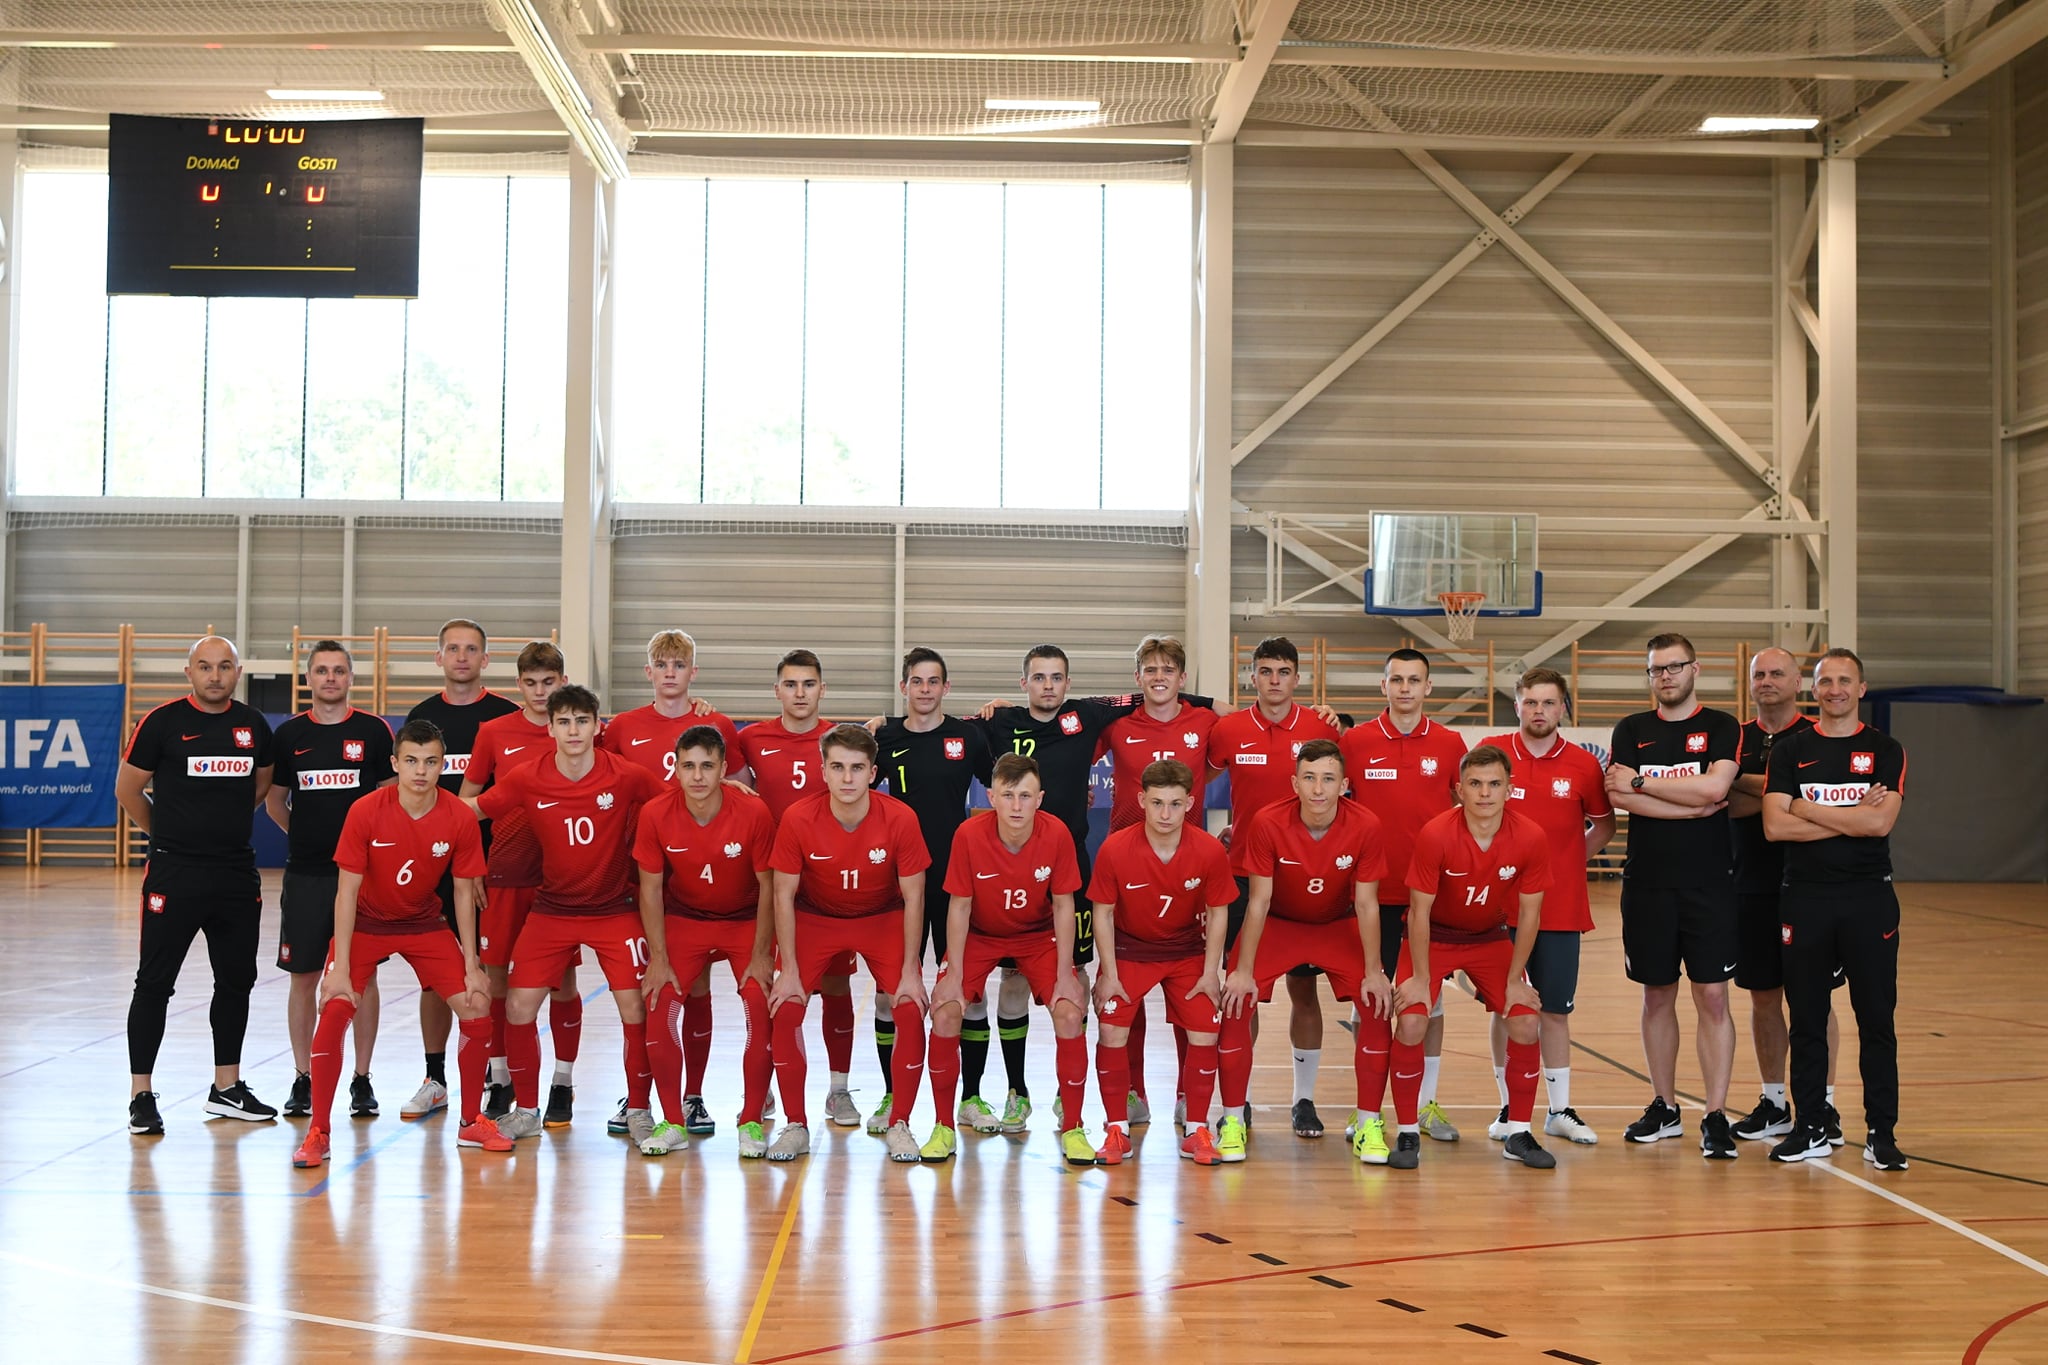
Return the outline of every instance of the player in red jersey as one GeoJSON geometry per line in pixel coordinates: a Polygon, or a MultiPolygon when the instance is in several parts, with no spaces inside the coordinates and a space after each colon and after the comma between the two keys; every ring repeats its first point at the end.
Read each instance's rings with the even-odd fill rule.
{"type": "MultiPolygon", "coordinates": [[[[1455,805],[1453,786],[1466,743],[1453,729],[1430,721],[1421,708],[1433,689],[1428,658],[1419,651],[1395,649],[1384,662],[1381,688],[1388,705],[1379,717],[1346,731],[1342,745],[1353,798],[1380,817],[1389,873],[1380,885],[1382,960],[1392,962],[1397,959],[1407,908],[1408,888],[1404,880],[1413,842],[1423,823],[1455,805]]],[[[1437,1141],[1456,1141],[1460,1134],[1436,1100],[1443,1039],[1442,1003],[1437,997],[1428,1026],[1421,1094],[1421,1131],[1437,1141]]]]}
{"type": "Polygon", "coordinates": [[[721,958],[731,968],[747,1024],[743,1066],[744,1096],[738,1119],[740,1156],[755,1159],[767,1153],[761,1116],[770,1072],[766,992],[772,982],[773,880],[769,862],[776,826],[760,798],[723,780],[729,758],[722,732],[713,724],[685,729],[674,746],[674,784],[642,809],[633,850],[639,873],[641,915],[649,946],[649,965],[641,987],[654,1012],[648,1031],[648,1056],[665,1118],[640,1145],[644,1155],[661,1156],[688,1141],[690,1115],[705,1108],[700,1094],[684,1090],[686,1012],[676,986],[698,980],[721,958]]]}
{"type": "MultiPolygon", "coordinates": [[[[750,724],[739,732],[739,749],[752,773],[753,785],[778,821],[792,806],[820,790],[820,740],[834,725],[818,713],[825,687],[819,657],[807,648],[787,652],[777,664],[775,694],[780,705],[778,717],[750,724]]],[[[849,978],[855,966],[850,955],[842,955],[818,981],[830,1078],[825,1115],[836,1127],[860,1126],[862,1117],[851,1096],[850,1076],[855,1020],[849,978]]]]}
{"type": "Polygon", "coordinates": [[[1184,1068],[1188,1126],[1179,1153],[1205,1166],[1221,1161],[1205,1120],[1216,1076],[1222,964],[1229,906],[1236,893],[1227,853],[1213,835],[1186,825],[1195,779],[1185,764],[1169,759],[1147,766],[1141,777],[1145,822],[1113,833],[1101,844],[1087,891],[1094,908],[1099,966],[1094,992],[1101,1028],[1097,1051],[1098,1083],[1109,1121],[1097,1160],[1113,1166],[1128,1157],[1129,1029],[1123,1021],[1151,989],[1162,986],[1169,1019],[1187,1030],[1190,1042],[1184,1068]]]}
{"type": "Polygon", "coordinates": [[[1457,787],[1460,806],[1430,819],[1416,835],[1409,871],[1409,933],[1400,953],[1394,1002],[1398,1016],[1393,1047],[1393,1087],[1399,1130],[1388,1164],[1397,1169],[1416,1169],[1421,1145],[1418,1115],[1424,1037],[1431,1005],[1446,977],[1463,969],[1490,1012],[1507,1015],[1509,1116],[1503,1158],[1537,1168],[1554,1168],[1555,1160],[1529,1131],[1539,1063],[1538,996],[1523,975],[1541,924],[1544,895],[1550,884],[1548,840],[1536,822],[1507,809],[1513,766],[1503,749],[1482,745],[1459,760],[1457,787]],[[1510,938],[1509,905],[1517,907],[1517,925],[1510,938]]]}
{"type": "Polygon", "coordinates": [[[1378,819],[1343,796],[1345,777],[1339,745],[1327,739],[1306,742],[1294,763],[1294,798],[1253,813],[1235,830],[1234,841],[1250,879],[1247,912],[1225,984],[1219,1059],[1225,1113],[1217,1134],[1217,1151],[1223,1161],[1243,1161],[1246,1153],[1244,1111],[1251,1068],[1256,1002],[1270,1000],[1273,982],[1304,964],[1326,972],[1339,999],[1354,1002],[1359,1012],[1355,1059],[1358,1099],[1353,1133],[1369,1133],[1367,1150],[1386,1156],[1377,1088],[1367,1109],[1368,1042],[1387,1054],[1391,987],[1379,957],[1378,884],[1384,874],[1378,819]]]}
{"type": "Polygon", "coordinates": [[[517,1105],[499,1126],[509,1138],[525,1138],[540,1132],[537,1019],[538,1007],[584,947],[594,950],[619,1010],[624,1038],[630,1136],[636,1145],[652,1134],[642,978],[648,959],[631,853],[637,811],[663,788],[649,772],[597,749],[598,702],[586,688],[565,684],[547,703],[556,752],[550,758],[511,770],[473,802],[480,813],[495,819],[522,807],[531,821],[541,853],[541,885],[512,953],[507,1003],[507,1049],[517,1105]]]}
{"type": "Polygon", "coordinates": [[[458,1146],[505,1152],[514,1146],[482,1112],[485,1050],[490,1032],[487,983],[478,959],[473,887],[486,870],[478,819],[462,801],[438,786],[446,750],[439,730],[427,721],[408,721],[397,734],[392,761],[398,784],[378,790],[350,806],[334,855],[339,874],[331,953],[319,987],[320,1018],[311,1048],[312,1125],[292,1161],[297,1168],[317,1168],[329,1158],[332,1102],[339,1082],[342,1039],[380,962],[396,955],[411,965],[423,989],[439,993],[461,1022],[458,1146]],[[451,873],[458,914],[454,938],[443,927],[438,887],[444,873],[451,873]]]}
{"type": "Polygon", "coordinates": [[[1061,821],[1038,817],[1043,791],[1035,759],[1010,752],[994,761],[990,786],[991,810],[973,815],[954,834],[945,889],[949,902],[944,963],[932,993],[930,1070],[937,1124],[920,1154],[926,1162],[944,1162],[955,1151],[954,1104],[960,1075],[961,1035],[966,1004],[983,996],[990,971],[1003,961],[1014,960],[1018,976],[1052,1013],[1057,1041],[1056,1066],[1062,1095],[1062,1151],[1070,1164],[1093,1165],[1097,1155],[1082,1126],[1081,1107],[1087,1068],[1084,990],[1073,962],[1074,896],[1082,884],[1072,838],[1061,821]]]}
{"type": "MultiPolygon", "coordinates": [[[[1137,646],[1135,679],[1143,706],[1109,725],[1097,744],[1097,758],[1107,754],[1112,764],[1112,804],[1109,824],[1112,831],[1141,822],[1141,772],[1153,762],[1174,758],[1198,774],[1207,771],[1208,737],[1220,718],[1215,710],[1182,701],[1181,694],[1187,679],[1185,646],[1173,636],[1149,635],[1137,646]]],[[[1195,791],[1188,817],[1199,824],[1203,815],[1203,792],[1195,791]]]]}
{"type": "MultiPolygon", "coordinates": [[[[1553,881],[1543,903],[1543,922],[1527,964],[1527,974],[1540,999],[1540,1042],[1547,1100],[1545,1133],[1581,1144],[1595,1144],[1599,1136],[1570,1105],[1570,1019],[1578,984],[1581,937],[1594,928],[1586,887],[1585,864],[1611,840],[1617,822],[1604,790],[1604,770],[1598,758],[1559,732],[1572,710],[1566,680],[1555,670],[1539,667],[1524,672],[1514,688],[1519,730],[1482,741],[1508,753],[1515,766],[1508,807],[1534,821],[1547,837],[1553,881]]],[[[1491,1020],[1492,1050],[1502,1109],[1488,1130],[1489,1138],[1504,1140],[1509,1131],[1506,1021],[1496,1013],[1491,1020]]],[[[1517,927],[1517,906],[1508,904],[1509,927],[1517,927]]]]}
{"type": "Polygon", "coordinates": [[[920,1149],[907,1126],[924,1068],[924,988],[920,959],[924,928],[925,873],[931,863],[914,812],[902,802],[872,788],[877,749],[873,736],[860,725],[839,725],[826,732],[818,748],[823,790],[788,809],[778,827],[772,860],[775,877],[775,924],[781,968],[769,998],[774,1065],[787,1121],[766,1152],[770,1160],[787,1161],[810,1151],[804,1092],[806,1071],[801,1029],[808,1001],[826,972],[854,954],[864,958],[876,983],[877,1010],[890,1009],[897,1027],[891,1084],[894,1106],[883,1138],[892,1162],[918,1162],[920,1149]]]}

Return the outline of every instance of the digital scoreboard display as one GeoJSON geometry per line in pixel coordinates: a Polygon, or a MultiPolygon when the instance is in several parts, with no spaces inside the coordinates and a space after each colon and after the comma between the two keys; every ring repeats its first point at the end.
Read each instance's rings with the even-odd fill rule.
{"type": "Polygon", "coordinates": [[[294,122],[114,115],[109,126],[108,294],[263,297],[417,297],[423,119],[294,122]]]}

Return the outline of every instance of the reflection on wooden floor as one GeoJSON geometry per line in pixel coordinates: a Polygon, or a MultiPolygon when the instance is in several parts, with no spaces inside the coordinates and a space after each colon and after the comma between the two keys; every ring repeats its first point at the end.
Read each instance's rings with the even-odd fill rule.
{"type": "MultiPolygon", "coordinates": [[[[2042,981],[2048,974],[2048,890],[2035,887],[1904,887],[1901,1142],[1915,1166],[1882,1178],[1860,1161],[1860,1102],[1851,1061],[1840,1094],[1851,1143],[1833,1162],[1774,1168],[1753,1143],[1730,1165],[1700,1160],[1691,1105],[1685,1141],[1629,1149],[1618,1134],[1645,1101],[1635,995],[1621,977],[1612,883],[1598,887],[1575,1024],[1574,1101],[1603,1138],[1587,1149],[1552,1141],[1559,1169],[1542,1174],[1503,1162],[1483,1131],[1495,1099],[1479,1007],[1453,999],[1442,1093],[1466,1140],[1427,1146],[1417,1174],[1354,1165],[1336,1133],[1312,1143],[1288,1135],[1284,1004],[1270,1016],[1255,1078],[1252,1160],[1205,1170],[1177,1161],[1169,1124],[1142,1131],[1135,1165],[1075,1172],[1061,1164],[1051,1130],[1051,1028],[1035,1020],[1030,1064],[1045,1106],[1026,1137],[964,1138],[950,1167],[892,1167],[864,1133],[824,1129],[810,1159],[782,1168],[737,1160],[728,1117],[737,1103],[739,1015],[721,1001],[709,1087],[721,1133],[665,1160],[642,1159],[603,1129],[620,1088],[616,1026],[602,997],[589,1010],[576,1123],[502,1157],[456,1150],[446,1117],[403,1125],[395,1113],[420,1076],[413,982],[391,963],[375,1074],[386,1117],[338,1125],[331,1167],[299,1173],[289,1163],[300,1125],[201,1121],[209,1065],[203,952],[182,981],[160,1070],[166,1137],[126,1136],[124,1018],[133,963],[135,874],[8,869],[0,898],[0,1320],[9,1358],[38,1361],[520,1360],[847,1361],[1334,1361],[1399,1354],[1451,1361],[2048,1361],[2048,1256],[2048,1118],[2042,981]]],[[[244,1070],[263,1097],[281,1103],[290,1081],[282,976],[265,965],[244,1070]]],[[[1319,1103],[1338,1125],[1350,1109],[1348,1039],[1332,1003],[1319,1103]]],[[[1756,1094],[1744,997],[1734,1105],[1756,1094]]],[[[854,1076],[868,1102],[879,1092],[864,1016],[854,1076]]],[[[1171,1087],[1169,1031],[1153,1030],[1155,1093],[1171,1087]]],[[[1697,1090],[1688,1017],[1680,1086],[1697,1090]]]]}

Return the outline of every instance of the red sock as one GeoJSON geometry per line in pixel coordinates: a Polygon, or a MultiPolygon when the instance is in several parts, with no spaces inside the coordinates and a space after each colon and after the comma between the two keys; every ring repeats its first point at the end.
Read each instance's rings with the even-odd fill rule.
{"type": "Polygon", "coordinates": [[[1128,1097],[1131,1087],[1129,1064],[1130,1048],[1128,1044],[1113,1047],[1098,1040],[1095,1051],[1095,1062],[1098,1086],[1104,1105],[1108,1123],[1128,1125],[1128,1097]]]}
{"type": "Polygon", "coordinates": [[[472,1122],[483,1110],[487,1059],[492,1031],[492,1020],[487,1017],[458,1020],[459,1036],[457,1047],[457,1058],[459,1085],[459,1117],[463,1125],[472,1122]]]}
{"type": "Polygon", "coordinates": [[[579,1055],[584,1007],[581,997],[572,993],[565,996],[551,997],[549,1007],[549,1024],[554,1056],[558,1063],[574,1063],[579,1055]]]}
{"type": "Polygon", "coordinates": [[[645,1109],[649,1108],[652,1077],[649,1062],[646,1020],[636,1022],[622,1021],[624,1040],[624,1063],[627,1085],[627,1109],[645,1109]]]}
{"type": "Polygon", "coordinates": [[[823,998],[822,1016],[829,1070],[843,1074],[850,1072],[855,1021],[854,1009],[850,995],[837,995],[825,994],[823,998]]]}
{"type": "Polygon", "coordinates": [[[745,1037],[743,1057],[743,1102],[738,1121],[744,1123],[760,1121],[773,1068],[765,993],[757,981],[748,979],[739,990],[745,1024],[745,1037]]]}
{"type": "Polygon", "coordinates": [[[490,1000],[488,1058],[507,1058],[507,1027],[506,1000],[502,995],[490,1000]]]}
{"type": "Polygon", "coordinates": [[[929,1040],[928,1057],[929,1079],[933,1095],[936,1123],[948,1127],[956,1126],[955,1107],[960,1076],[961,1048],[959,1035],[946,1036],[934,1032],[929,1040]]]}
{"type": "Polygon", "coordinates": [[[1424,1043],[1407,1044],[1395,1039],[1391,1045],[1392,1068],[1392,1089],[1398,1125],[1413,1126],[1418,1122],[1419,1098],[1424,1059],[1424,1043]]]}
{"type": "MultiPolygon", "coordinates": [[[[1176,1098],[1182,1100],[1187,1099],[1188,1083],[1187,1075],[1189,1046],[1187,1031],[1178,1024],[1172,1024],[1172,1030],[1174,1035],[1177,1063],[1176,1098]]],[[[1192,1115],[1193,1109],[1191,1105],[1188,1110],[1192,1115]]]]}
{"type": "Polygon", "coordinates": [[[803,1035],[806,1001],[788,1001],[776,1011],[772,1019],[772,1060],[786,1124],[805,1126],[807,1122],[804,1094],[807,1072],[803,1035]]]}
{"type": "Polygon", "coordinates": [[[664,987],[650,1010],[645,1029],[647,1059],[666,1120],[680,1124],[683,1120],[683,1074],[685,1055],[676,1035],[684,1017],[684,1004],[671,987],[664,987]]]}
{"type": "Polygon", "coordinates": [[[1517,1043],[1511,1040],[1506,1045],[1506,1082],[1508,1093],[1508,1118],[1514,1122],[1527,1123],[1532,1116],[1538,1075],[1541,1068],[1539,1042],[1517,1043]]]}
{"type": "Polygon", "coordinates": [[[310,1071],[313,1093],[311,1126],[326,1130],[330,1128],[333,1100],[340,1079],[342,1042],[356,1014],[356,1008],[344,997],[336,997],[328,1002],[320,1014],[311,1046],[310,1071]]]}
{"type": "Polygon", "coordinates": [[[513,1024],[508,1021],[506,1027],[506,1054],[516,1102],[521,1108],[536,1108],[539,1104],[539,1074],[540,1058],[537,1025],[533,1020],[523,1024],[513,1024]]]}
{"type": "Polygon", "coordinates": [[[1226,1015],[1222,1022],[1219,1037],[1219,1067],[1221,1098],[1226,1108],[1244,1106],[1247,1102],[1250,1072],[1252,1067],[1253,1051],[1251,1032],[1256,1006],[1248,1001],[1243,1013],[1234,1017],[1226,1015]]]}
{"type": "MultiPolygon", "coordinates": [[[[891,1088],[893,1097],[890,1122],[908,1121],[922,1084],[925,1059],[924,1019],[918,1005],[905,1001],[894,1006],[892,1013],[897,1035],[892,1064],[891,1088]]],[[[955,1084],[957,1089],[957,1066],[955,1084]]]]}
{"type": "MultiPolygon", "coordinates": [[[[1125,1094],[1127,1104],[1128,1093],[1135,1093],[1142,1099],[1147,1097],[1144,1054],[1147,1029],[1147,1013],[1145,1000],[1141,998],[1132,1003],[1128,1042],[1125,1047],[1127,1061],[1128,1085],[1125,1094]]],[[[1098,1073],[1101,1067],[1098,1057],[1098,1073]]]]}
{"type": "Polygon", "coordinates": [[[687,1095],[701,1095],[712,1042],[713,1011],[711,998],[708,991],[702,995],[689,995],[681,1003],[681,1044],[685,1079],[683,1093],[687,1095]]]}
{"type": "MultiPolygon", "coordinates": [[[[1084,1103],[1088,1059],[1086,1039],[1076,1036],[1071,1038],[1061,1037],[1056,1039],[1056,1073],[1060,1089],[1064,1122],[1063,1131],[1082,1127],[1082,1111],[1084,1103]]],[[[933,1067],[934,1085],[938,1080],[935,1060],[933,1067]]]]}
{"type": "Polygon", "coordinates": [[[1183,1074],[1187,1112],[1187,1124],[1190,1129],[1206,1125],[1210,1102],[1213,1096],[1218,1070],[1218,1046],[1214,1043],[1205,1045],[1189,1045],[1183,1074]]]}
{"type": "Polygon", "coordinates": [[[1374,1016],[1369,999],[1360,999],[1359,1004],[1359,1021],[1355,1037],[1356,1108],[1369,1116],[1380,1113],[1385,1100],[1391,1048],[1391,1027],[1389,1021],[1374,1016]]]}

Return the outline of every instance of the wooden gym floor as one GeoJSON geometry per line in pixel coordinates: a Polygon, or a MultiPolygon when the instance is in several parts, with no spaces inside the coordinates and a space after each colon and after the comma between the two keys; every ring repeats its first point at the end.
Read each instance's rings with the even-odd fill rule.
{"type": "MultiPolygon", "coordinates": [[[[1840,1103],[1852,1141],[1832,1162],[1774,1168],[1753,1143],[1730,1165],[1700,1160],[1692,1100],[1684,1140],[1630,1149],[1619,1131],[1645,1101],[1635,993],[1621,978],[1613,883],[1598,884],[1575,1021],[1574,1102],[1603,1135],[1593,1149],[1550,1141],[1559,1169],[1543,1174],[1503,1162],[1483,1131],[1495,1102],[1481,1009],[1453,996],[1442,1095],[1466,1139],[1427,1147],[1414,1175],[1355,1165],[1336,1132],[1315,1143],[1288,1134],[1285,1006],[1271,1013],[1255,1079],[1252,1160],[1201,1170],[1176,1159],[1170,1124],[1140,1131],[1135,1165],[1075,1172],[1061,1164],[1052,1135],[1051,1027],[1034,1019],[1030,1067],[1043,1106],[1026,1138],[973,1137],[949,1167],[890,1167],[876,1138],[831,1128],[798,1164],[740,1163],[732,1147],[740,1021],[721,1000],[709,1086],[720,1134],[664,1160],[641,1159],[602,1127],[622,1085],[610,1005],[592,995],[575,1124],[501,1156],[456,1151],[447,1117],[404,1125],[395,1112],[419,1079],[415,983],[392,963],[374,1071],[385,1117],[338,1124],[333,1164],[317,1173],[289,1166],[301,1125],[201,1121],[208,1069],[206,960],[196,949],[181,983],[158,1076],[168,1133],[155,1141],[125,1135],[125,1036],[139,873],[6,869],[0,890],[0,1316],[10,1357],[36,1361],[873,1361],[1328,1361],[1394,1354],[1451,1361],[2034,1361],[2048,1350],[2048,1080],[2040,983],[2048,974],[2048,890],[2038,886],[1904,887],[1901,1140],[1914,1168],[1882,1177],[1864,1164],[1850,1018],[1840,1103]]],[[[282,975],[267,965],[275,928],[267,925],[244,1074],[274,1104],[289,1088],[282,975]]],[[[1350,1110],[1349,1038],[1332,1003],[1318,1104],[1336,1126],[1350,1110]]],[[[864,1001],[854,1072],[863,1102],[879,1093],[864,1001]]],[[[1757,1093],[1741,995],[1734,1111],[1757,1093]]],[[[1156,1027],[1149,1066],[1155,1094],[1172,1092],[1171,1034],[1156,1027]]],[[[1680,1088],[1697,1095],[1688,1003],[1680,1088]]]]}

